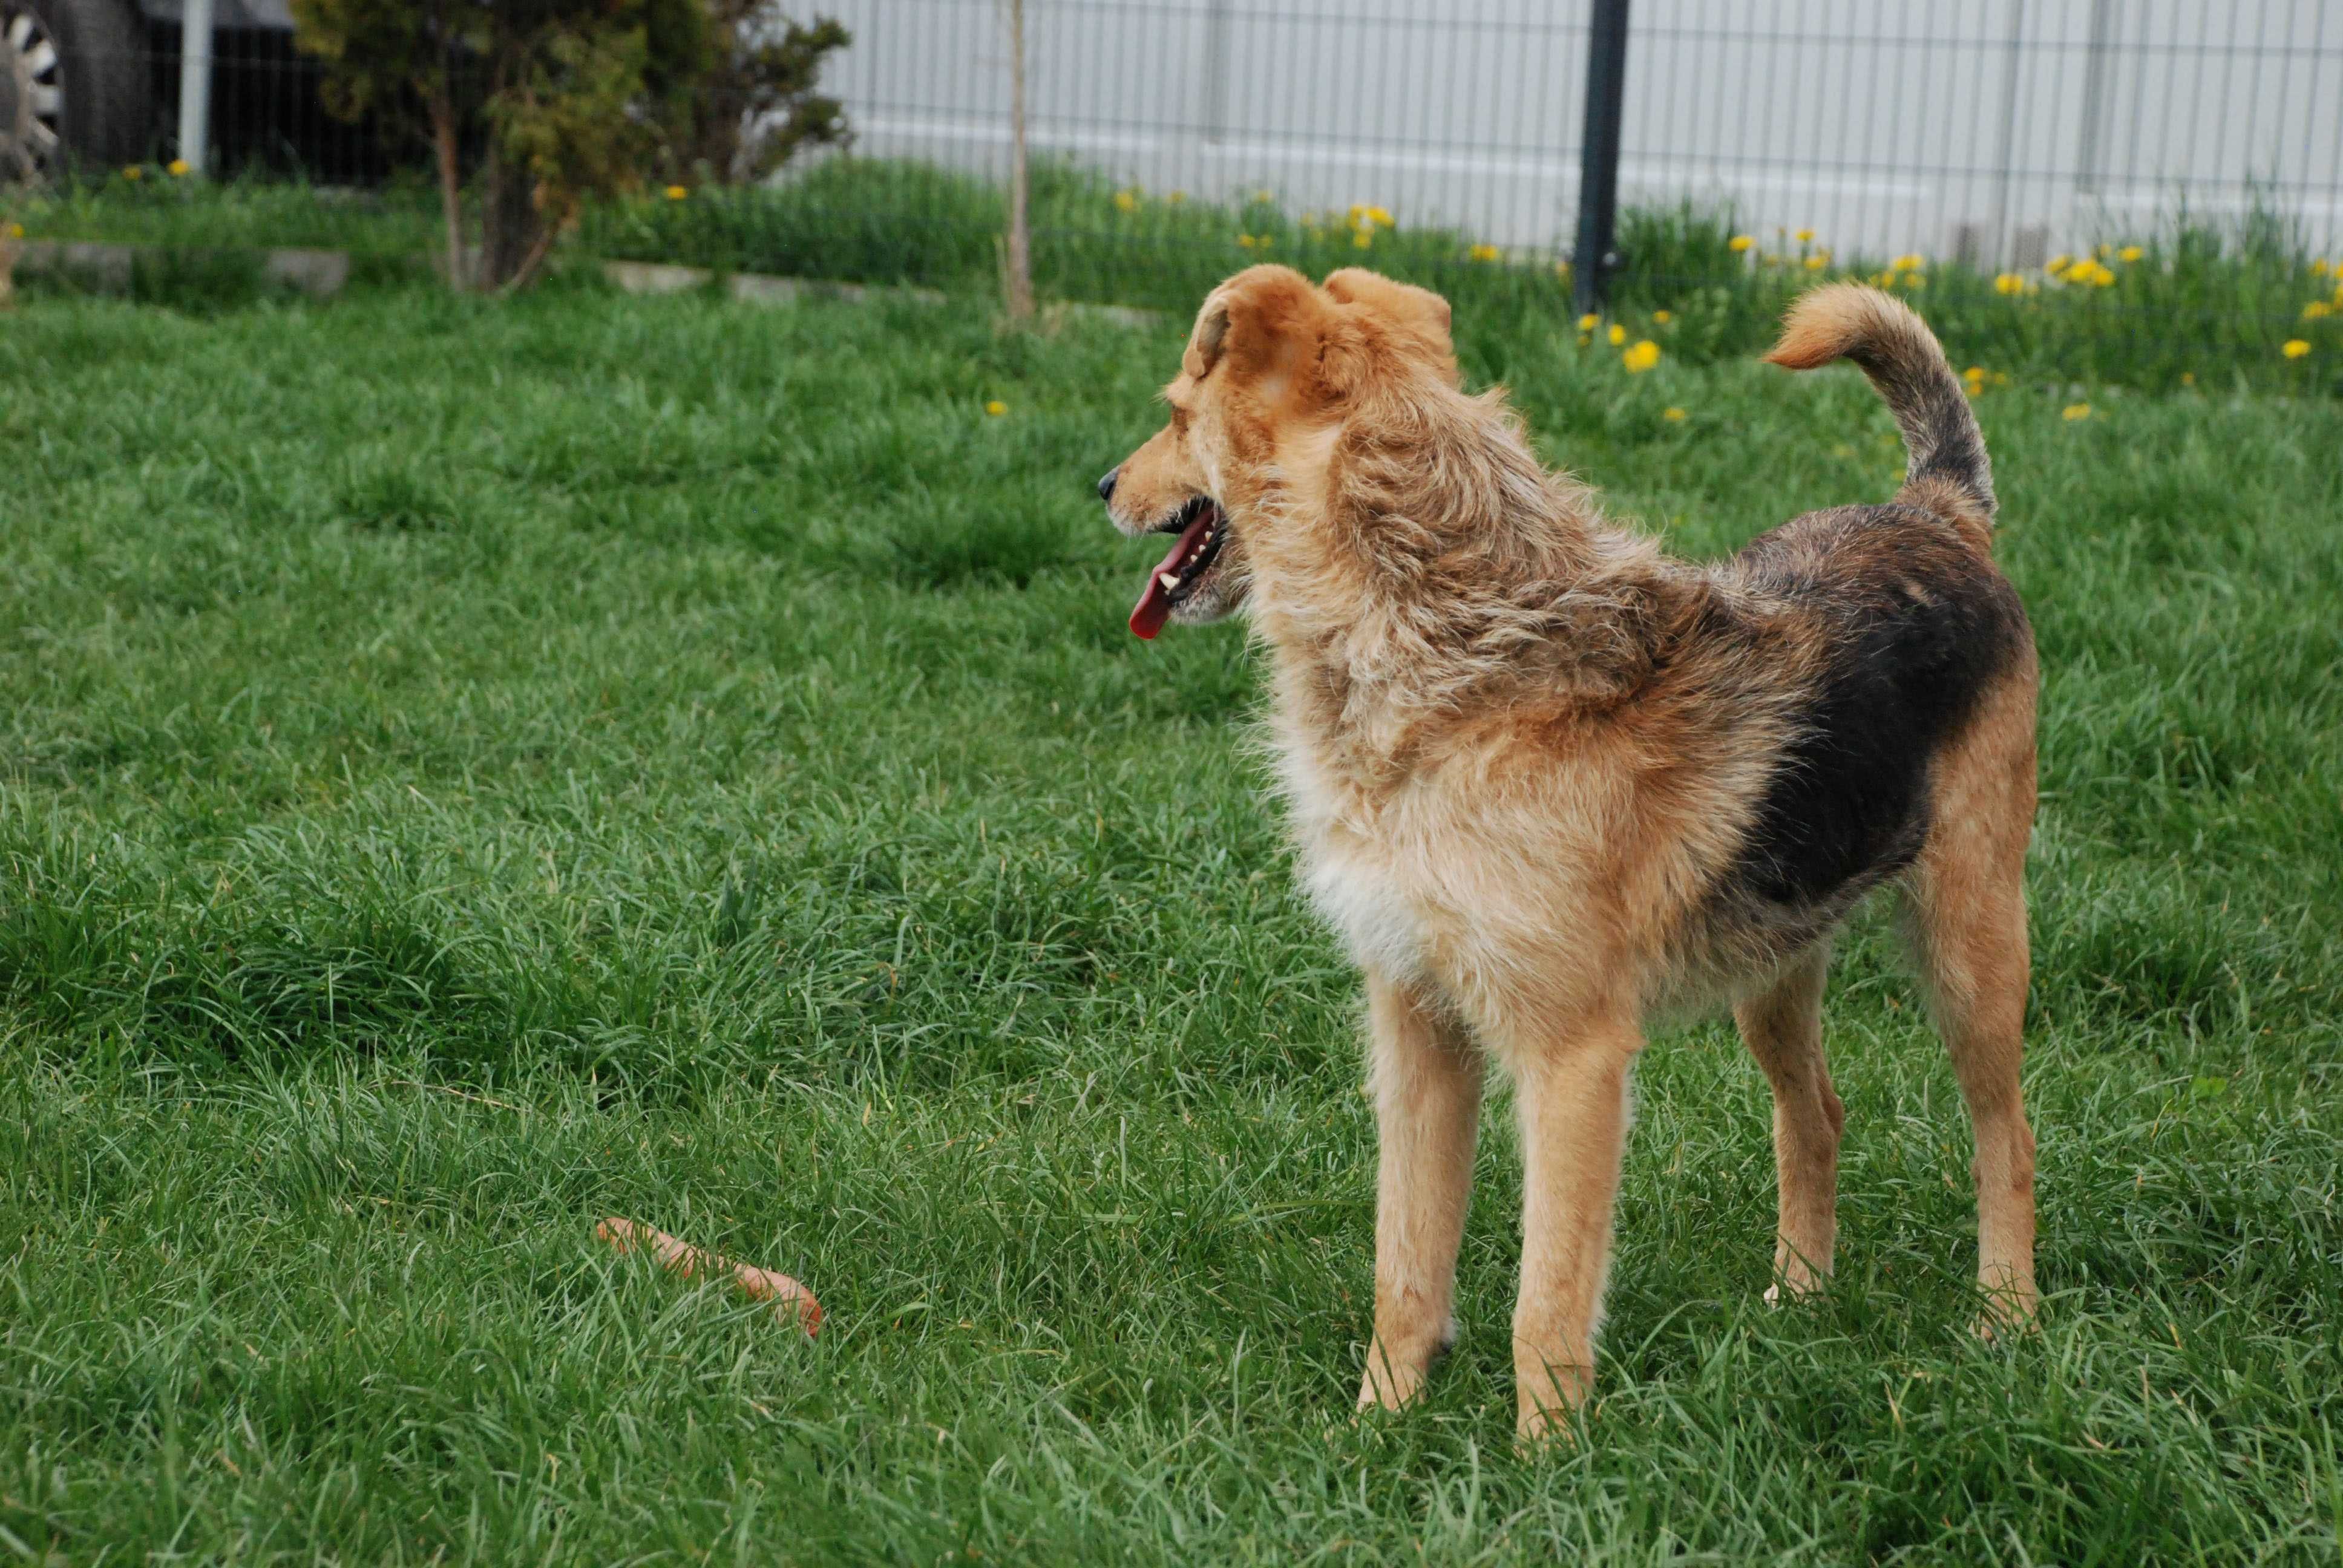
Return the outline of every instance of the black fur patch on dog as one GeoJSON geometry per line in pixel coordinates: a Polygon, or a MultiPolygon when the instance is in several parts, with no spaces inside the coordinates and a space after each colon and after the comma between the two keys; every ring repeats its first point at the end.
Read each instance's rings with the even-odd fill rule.
{"type": "Polygon", "coordinates": [[[1944,520],[1906,507],[1846,508],[1799,519],[1753,542],[1735,562],[1749,585],[1815,611],[1828,647],[1824,670],[1798,717],[1799,729],[1779,759],[1729,881],[1776,905],[1815,905],[1907,866],[1921,849],[1929,829],[1928,768],[1936,752],[1967,719],[1984,691],[2022,656],[2031,638],[2022,603],[1999,571],[1956,540],[1944,520]]]}

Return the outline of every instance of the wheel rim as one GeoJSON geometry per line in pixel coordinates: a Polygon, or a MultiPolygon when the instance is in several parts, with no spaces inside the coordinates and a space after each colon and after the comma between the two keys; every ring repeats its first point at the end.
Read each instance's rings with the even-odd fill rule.
{"type": "Polygon", "coordinates": [[[0,2],[0,174],[27,173],[52,166],[60,149],[65,95],[62,66],[55,43],[38,15],[27,9],[0,2]]]}

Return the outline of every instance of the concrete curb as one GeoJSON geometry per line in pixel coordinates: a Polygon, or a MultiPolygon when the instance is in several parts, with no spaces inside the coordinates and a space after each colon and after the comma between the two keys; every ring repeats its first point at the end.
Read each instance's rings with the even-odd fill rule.
{"type": "MultiPolygon", "coordinates": [[[[352,271],[352,256],[346,251],[300,248],[179,247],[103,242],[36,240],[24,242],[15,266],[20,276],[61,276],[86,287],[111,293],[129,292],[142,260],[251,258],[266,281],[319,299],[332,298],[347,286],[352,271]]],[[[742,273],[721,274],[701,267],[625,260],[604,260],[597,264],[604,279],[628,295],[656,297],[708,288],[719,283],[729,298],[742,304],[773,307],[816,299],[863,304],[894,300],[941,307],[951,300],[943,291],[912,286],[877,286],[742,273]]],[[[1113,305],[1061,302],[1043,305],[1039,314],[1047,328],[1079,320],[1141,329],[1158,327],[1169,319],[1163,312],[1113,305]]]]}
{"type": "Polygon", "coordinates": [[[226,258],[252,258],[266,280],[320,299],[333,297],[346,286],[351,268],[350,256],[343,251],[283,247],[258,251],[230,247],[175,247],[82,241],[26,241],[16,265],[21,274],[62,276],[107,292],[126,292],[131,286],[141,258],[186,257],[209,261],[226,258]]]}

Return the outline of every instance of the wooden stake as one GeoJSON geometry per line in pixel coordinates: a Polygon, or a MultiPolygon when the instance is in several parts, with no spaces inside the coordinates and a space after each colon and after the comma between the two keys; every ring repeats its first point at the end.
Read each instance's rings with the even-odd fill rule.
{"type": "Polygon", "coordinates": [[[1023,0],[1006,0],[1011,45],[1011,113],[1012,140],[1009,220],[1004,254],[1004,286],[1007,315],[1013,324],[1028,324],[1035,312],[1031,280],[1027,146],[1027,82],[1023,0]]]}

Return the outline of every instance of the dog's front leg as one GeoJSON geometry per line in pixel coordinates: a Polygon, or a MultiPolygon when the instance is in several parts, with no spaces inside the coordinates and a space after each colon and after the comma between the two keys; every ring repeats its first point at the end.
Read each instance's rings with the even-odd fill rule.
{"type": "Polygon", "coordinates": [[[1370,1032],[1370,1081],[1377,1113],[1380,1149],[1373,1332],[1358,1404],[1396,1408],[1418,1393],[1431,1363],[1453,1338],[1453,1303],[1454,1270],[1469,1196],[1482,1089],[1482,1070],[1461,1022],[1439,1000],[1413,987],[1371,972],[1367,980],[1370,1032]]]}
{"type": "Polygon", "coordinates": [[[1554,1433],[1589,1392],[1612,1241],[1614,1210],[1628,1121],[1627,1092],[1632,1061],[1643,1040],[1634,1023],[1591,1023],[1518,1043],[1504,1053],[1515,1078],[1524,1159],[1523,1242],[1520,1294],[1513,1322],[1519,1436],[1526,1442],[1554,1433]]]}

